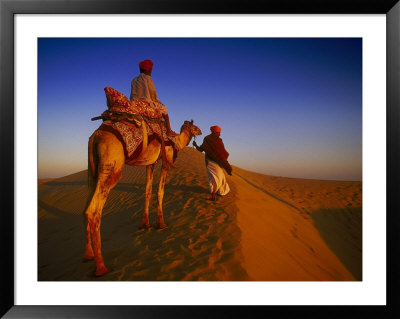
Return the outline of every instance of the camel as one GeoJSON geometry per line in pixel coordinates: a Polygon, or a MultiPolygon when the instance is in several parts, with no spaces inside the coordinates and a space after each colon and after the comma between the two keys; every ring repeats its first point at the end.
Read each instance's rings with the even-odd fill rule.
{"type": "MultiPolygon", "coordinates": [[[[97,129],[92,135],[89,140],[88,147],[88,185],[89,191],[86,206],[84,213],[86,230],[86,244],[84,260],[95,260],[96,268],[96,276],[102,276],[111,270],[104,265],[101,249],[101,240],[100,229],[102,210],[110,191],[117,183],[122,175],[122,170],[125,164],[126,160],[122,143],[113,133],[97,129]]],[[[146,166],[146,171],[147,179],[145,191],[145,206],[141,221],[140,229],[146,229],[151,227],[149,221],[149,207],[152,191],[152,187],[155,164],[160,156],[161,148],[161,143],[156,138],[148,144],[146,126],[142,121],[143,134],[144,138],[141,152],[133,162],[129,162],[129,165],[136,166],[146,166]]],[[[180,130],[180,134],[176,136],[176,147],[178,151],[188,145],[193,137],[202,134],[201,130],[193,124],[193,120],[189,121],[185,121],[180,130]]],[[[163,165],[161,170],[158,191],[158,204],[156,228],[161,229],[166,227],[164,220],[162,206],[165,182],[168,170],[168,165],[163,165]]],[[[173,163],[173,150],[172,146],[165,146],[165,152],[166,158],[169,163],[173,163]]]]}

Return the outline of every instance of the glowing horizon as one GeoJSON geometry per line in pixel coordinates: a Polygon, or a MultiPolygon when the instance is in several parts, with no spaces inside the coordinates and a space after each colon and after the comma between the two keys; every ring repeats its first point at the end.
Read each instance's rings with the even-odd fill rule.
{"type": "Polygon", "coordinates": [[[138,74],[138,62],[146,58],[154,60],[153,77],[159,98],[168,108],[173,129],[178,131],[184,120],[193,119],[203,132],[198,141],[208,134],[210,125],[219,124],[222,128],[221,136],[230,155],[231,164],[247,170],[269,175],[302,178],[342,180],[362,180],[362,38],[114,38],[39,38],[38,43],[38,178],[57,178],[87,169],[87,141],[92,132],[100,125],[100,121],[92,122],[90,118],[99,115],[106,109],[104,87],[109,85],[129,97],[131,80],[138,74]]]}

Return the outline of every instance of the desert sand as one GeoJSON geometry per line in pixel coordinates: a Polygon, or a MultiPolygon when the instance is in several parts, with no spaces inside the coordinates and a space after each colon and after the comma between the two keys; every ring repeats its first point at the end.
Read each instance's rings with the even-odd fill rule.
{"type": "MultiPolygon", "coordinates": [[[[349,281],[362,280],[362,182],[310,180],[271,176],[247,171],[234,166],[233,176],[226,176],[232,191],[215,202],[210,201],[204,155],[187,146],[179,153],[175,168],[169,171],[165,188],[164,205],[164,217],[168,227],[162,230],[155,229],[139,230],[141,216],[144,209],[145,168],[125,166],[121,180],[111,192],[104,208],[101,227],[103,255],[106,265],[113,270],[104,276],[96,278],[94,261],[83,262],[85,235],[83,212],[87,195],[87,170],[64,177],[38,181],[38,280],[43,281],[285,281],[349,281]]],[[[155,226],[156,208],[156,193],[160,164],[157,163],[150,214],[150,222],[155,226]]]]}

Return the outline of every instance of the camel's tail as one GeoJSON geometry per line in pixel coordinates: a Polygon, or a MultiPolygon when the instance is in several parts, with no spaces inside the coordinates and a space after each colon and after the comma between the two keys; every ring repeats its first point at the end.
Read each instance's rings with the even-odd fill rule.
{"type": "Polygon", "coordinates": [[[97,176],[97,172],[98,158],[96,149],[95,144],[95,133],[89,138],[88,147],[88,191],[89,191],[86,203],[85,205],[84,214],[85,220],[84,218],[85,224],[85,226],[87,222],[85,213],[92,198],[94,191],[96,183],[97,176]]]}
{"type": "Polygon", "coordinates": [[[96,133],[97,132],[93,133],[89,139],[88,146],[88,179],[89,187],[91,182],[91,181],[95,181],[97,173],[98,158],[97,151],[95,145],[95,139],[96,133]]]}

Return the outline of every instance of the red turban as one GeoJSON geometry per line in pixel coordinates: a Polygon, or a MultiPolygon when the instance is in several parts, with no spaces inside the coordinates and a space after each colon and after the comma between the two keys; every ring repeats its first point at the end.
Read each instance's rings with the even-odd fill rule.
{"type": "Polygon", "coordinates": [[[213,126],[210,127],[211,132],[216,133],[221,132],[221,127],[220,127],[217,125],[213,126]]]}
{"type": "Polygon", "coordinates": [[[139,63],[139,67],[144,70],[149,71],[151,71],[153,67],[153,63],[152,61],[147,59],[147,60],[142,61],[139,63]]]}

